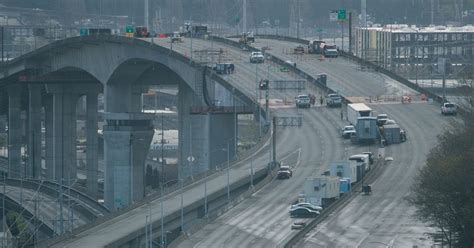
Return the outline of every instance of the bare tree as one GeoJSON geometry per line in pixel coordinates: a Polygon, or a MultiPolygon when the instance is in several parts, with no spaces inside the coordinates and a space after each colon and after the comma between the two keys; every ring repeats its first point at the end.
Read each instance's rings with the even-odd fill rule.
{"type": "Polygon", "coordinates": [[[436,147],[432,149],[428,156],[426,164],[419,172],[416,182],[413,186],[413,194],[409,197],[410,202],[417,207],[417,214],[420,219],[431,223],[439,228],[450,245],[454,245],[460,247],[474,247],[474,241],[474,124],[474,113],[467,107],[467,113],[463,114],[462,121],[453,123],[453,128],[438,137],[439,143],[436,147]]]}

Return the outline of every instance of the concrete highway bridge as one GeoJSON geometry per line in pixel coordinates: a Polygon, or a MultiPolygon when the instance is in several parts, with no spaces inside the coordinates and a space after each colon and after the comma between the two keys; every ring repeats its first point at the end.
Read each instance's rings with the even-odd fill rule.
{"type": "MultiPolygon", "coordinates": [[[[64,235],[43,245],[57,247],[130,247],[145,246],[150,238],[159,241],[163,233],[170,239],[182,232],[188,233],[188,238],[175,241],[190,246],[274,246],[283,244],[293,233],[289,228],[291,221],[287,212],[288,206],[301,190],[305,177],[319,175],[331,161],[345,159],[350,155],[370,148],[353,146],[339,138],[339,128],[346,123],[339,118],[340,110],[318,107],[304,112],[283,106],[272,108],[273,116],[301,116],[304,121],[303,128],[287,128],[277,131],[278,160],[286,161],[295,171],[295,176],[291,181],[281,182],[271,180],[268,142],[245,159],[232,164],[230,168],[193,182],[177,191],[143,201],[142,183],[143,173],[139,169],[143,162],[150,134],[149,117],[140,113],[139,96],[149,84],[170,83],[179,85],[180,147],[180,160],[191,156],[193,166],[181,164],[181,178],[206,171],[215,164],[221,164],[227,157],[235,157],[236,114],[190,113],[193,107],[209,107],[209,103],[218,100],[228,107],[253,105],[258,95],[257,83],[262,77],[277,80],[308,80],[308,76],[314,78],[320,73],[329,74],[328,86],[344,95],[365,97],[389,93],[394,95],[417,94],[413,90],[379,73],[359,71],[355,63],[342,59],[321,62],[310,54],[299,57],[286,53],[297,44],[287,41],[257,40],[256,47],[270,46],[269,54],[282,60],[293,60],[304,74],[279,71],[280,64],[253,65],[248,62],[248,52],[230,44],[195,39],[171,45],[168,40],[140,40],[111,36],[98,37],[77,37],[55,43],[11,62],[3,68],[3,83],[8,86],[9,127],[14,127],[19,118],[15,112],[22,108],[22,98],[29,97],[29,103],[44,99],[46,123],[48,131],[48,112],[52,120],[49,163],[47,160],[48,177],[56,180],[75,173],[68,162],[72,137],[70,133],[73,99],[75,94],[87,94],[88,106],[88,141],[94,134],[97,106],[96,95],[103,90],[106,101],[106,118],[109,129],[104,128],[106,169],[106,206],[119,211],[95,223],[78,228],[70,235],[64,235]],[[191,46],[195,50],[222,48],[228,52],[236,67],[235,74],[216,76],[192,58],[191,46]],[[234,199],[234,194],[243,192],[250,197],[220,217],[222,207],[229,208],[242,199],[234,199]],[[256,192],[246,189],[260,182],[268,184],[256,192]],[[41,96],[34,96],[34,87],[44,87],[41,96]],[[49,97],[53,99],[49,112],[47,104],[49,97]],[[124,208],[128,204],[139,201],[136,205],[124,208]],[[214,156],[216,151],[226,151],[214,156]]],[[[407,152],[392,166],[405,165],[406,169],[382,175],[393,185],[381,185],[381,199],[370,198],[372,208],[381,216],[392,213],[393,207],[411,209],[406,203],[391,205],[394,200],[400,202],[410,189],[406,188],[443,125],[420,128],[417,119],[421,116],[429,121],[438,121],[437,108],[425,103],[406,105],[388,103],[373,105],[377,111],[389,113],[408,130],[410,137],[407,147],[389,147],[387,153],[407,152]],[[395,193],[392,189],[398,185],[404,187],[395,193]],[[423,139],[432,142],[420,144],[423,139]]],[[[399,210],[392,220],[393,234],[399,235],[402,226],[414,218],[399,210]]],[[[18,160],[19,140],[10,140],[10,167],[14,176],[18,160]]],[[[270,99],[291,99],[297,92],[271,91],[270,99]]],[[[329,89],[308,84],[305,91],[317,95],[325,94],[329,89]]],[[[97,171],[97,156],[93,150],[88,157],[88,170],[97,171]]],[[[90,195],[97,192],[94,176],[91,171],[87,183],[90,195]]],[[[366,235],[364,239],[351,238],[345,244],[353,242],[370,243],[366,235]]],[[[366,233],[374,234],[378,227],[362,228],[366,233]]],[[[29,110],[31,116],[42,112],[32,106],[29,110]]],[[[37,174],[34,165],[28,168],[33,177],[37,174]]],[[[328,243],[335,242],[331,235],[326,235],[328,243]]],[[[366,213],[359,213],[351,218],[362,218],[366,213]]],[[[342,233],[348,229],[336,222],[342,233]]],[[[32,130],[37,126],[31,117],[32,130]]],[[[419,232],[424,232],[424,226],[420,224],[419,232]]],[[[378,223],[382,225],[385,219],[381,218],[378,223]]],[[[12,128],[11,134],[19,131],[12,128]]]]}

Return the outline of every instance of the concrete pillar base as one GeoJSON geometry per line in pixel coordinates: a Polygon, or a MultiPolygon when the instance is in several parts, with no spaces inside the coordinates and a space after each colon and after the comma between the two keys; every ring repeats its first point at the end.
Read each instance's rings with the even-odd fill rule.
{"type": "Polygon", "coordinates": [[[145,195],[145,162],[154,132],[152,124],[152,115],[140,113],[104,113],[107,124],[103,128],[104,139],[105,170],[105,203],[108,208],[113,210],[122,208],[135,202],[143,199],[145,195]]]}

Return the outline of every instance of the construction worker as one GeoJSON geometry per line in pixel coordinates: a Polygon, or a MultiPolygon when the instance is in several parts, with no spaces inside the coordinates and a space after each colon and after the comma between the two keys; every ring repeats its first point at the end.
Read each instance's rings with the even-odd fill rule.
{"type": "Polygon", "coordinates": [[[324,101],[322,94],[320,97],[320,101],[321,107],[323,105],[323,101],[324,101]]]}

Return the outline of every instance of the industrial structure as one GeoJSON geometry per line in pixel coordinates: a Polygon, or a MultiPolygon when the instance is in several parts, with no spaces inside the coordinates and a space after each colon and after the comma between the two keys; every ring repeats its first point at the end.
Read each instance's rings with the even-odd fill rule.
{"type": "Polygon", "coordinates": [[[448,70],[446,74],[456,75],[462,71],[472,69],[472,65],[474,61],[473,47],[474,35],[474,26],[452,27],[440,26],[420,27],[397,24],[393,24],[382,27],[355,28],[355,34],[354,51],[356,56],[399,74],[411,78],[442,78],[442,73],[438,67],[438,58],[446,58],[448,70]]]}

